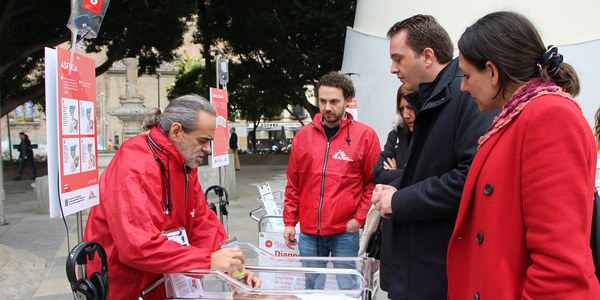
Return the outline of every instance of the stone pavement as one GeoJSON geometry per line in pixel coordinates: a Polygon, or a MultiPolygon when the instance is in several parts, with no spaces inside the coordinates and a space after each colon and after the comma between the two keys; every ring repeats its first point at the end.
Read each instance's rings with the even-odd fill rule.
{"type": "MultiPolygon", "coordinates": [[[[5,175],[5,219],[8,224],[0,227],[0,299],[31,299],[40,300],[73,299],[65,271],[66,260],[69,250],[77,244],[76,215],[67,216],[64,221],[60,218],[52,219],[46,214],[38,214],[36,193],[32,187],[33,180],[13,181],[5,175]],[[67,230],[64,224],[68,227],[69,241],[67,243],[67,230]]],[[[240,242],[258,244],[258,223],[249,217],[249,212],[261,206],[258,200],[259,194],[256,184],[269,182],[273,190],[285,187],[285,165],[242,165],[242,170],[236,172],[236,196],[231,197],[228,209],[230,213],[224,221],[230,236],[236,235],[240,242]]],[[[212,192],[208,198],[209,203],[219,200],[212,192]]],[[[83,217],[85,225],[86,213],[83,217]]]]}

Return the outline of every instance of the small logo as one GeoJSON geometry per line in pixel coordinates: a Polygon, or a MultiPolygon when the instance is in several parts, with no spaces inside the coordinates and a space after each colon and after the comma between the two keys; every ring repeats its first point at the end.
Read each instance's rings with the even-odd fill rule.
{"type": "Polygon", "coordinates": [[[194,208],[191,212],[190,210],[190,215],[192,218],[196,216],[195,215],[196,212],[194,208]]]}
{"type": "Polygon", "coordinates": [[[267,248],[271,248],[273,246],[273,242],[271,240],[267,240],[265,243],[265,245],[267,248]]]}
{"type": "Polygon", "coordinates": [[[88,196],[88,200],[94,199],[98,197],[95,195],[93,191],[90,191],[89,195],[88,196]]]}
{"type": "Polygon", "coordinates": [[[341,150],[340,150],[332,156],[332,159],[334,159],[346,161],[354,161],[349,157],[341,150]]]}
{"type": "Polygon", "coordinates": [[[216,127],[220,127],[219,126],[226,128],[227,126],[227,120],[222,116],[217,116],[216,119],[216,127]]]}

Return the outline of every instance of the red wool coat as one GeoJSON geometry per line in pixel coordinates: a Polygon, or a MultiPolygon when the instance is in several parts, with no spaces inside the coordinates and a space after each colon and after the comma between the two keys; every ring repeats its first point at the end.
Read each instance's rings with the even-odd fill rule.
{"type": "Polygon", "coordinates": [[[600,286],[595,275],[590,245],[591,219],[596,158],[596,145],[590,128],[576,104],[562,97],[546,95],[532,100],[514,120],[484,143],[478,151],[468,173],[452,238],[449,245],[447,263],[449,299],[600,299],[600,286]]]}

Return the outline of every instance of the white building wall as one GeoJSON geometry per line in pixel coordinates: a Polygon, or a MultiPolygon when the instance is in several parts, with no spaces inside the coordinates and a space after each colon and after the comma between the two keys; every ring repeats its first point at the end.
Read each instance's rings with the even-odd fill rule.
{"type": "Polygon", "coordinates": [[[499,10],[509,10],[519,12],[527,16],[541,31],[544,41],[560,45],[571,44],[600,39],[600,20],[597,16],[600,11],[600,2],[592,0],[574,0],[570,1],[554,0],[471,0],[440,1],[432,0],[412,1],[390,0],[358,0],[354,25],[354,29],[363,33],[384,38],[390,26],[396,22],[416,14],[432,14],[449,33],[455,44],[465,28],[487,13],[499,10]]]}
{"type": "Polygon", "coordinates": [[[581,80],[582,90],[577,98],[589,123],[593,126],[593,117],[600,104],[600,62],[597,57],[600,52],[600,19],[596,16],[600,9],[600,2],[588,0],[575,0],[567,2],[555,0],[500,0],[478,1],[473,0],[437,1],[358,0],[354,28],[348,28],[347,33],[342,72],[354,72],[362,75],[351,77],[356,87],[360,120],[372,126],[378,132],[382,146],[390,129],[395,112],[395,95],[400,82],[390,71],[389,46],[386,34],[391,25],[415,14],[429,14],[434,16],[449,33],[455,45],[465,28],[487,13],[499,10],[510,10],[524,14],[533,22],[540,32],[545,43],[558,45],[565,61],[574,66],[581,80]]]}

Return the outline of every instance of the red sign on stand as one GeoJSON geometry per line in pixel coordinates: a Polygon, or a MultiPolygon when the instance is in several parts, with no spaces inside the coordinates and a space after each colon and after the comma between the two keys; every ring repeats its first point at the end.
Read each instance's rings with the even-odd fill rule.
{"type": "Polygon", "coordinates": [[[227,108],[228,96],[226,90],[211,88],[210,93],[211,102],[216,111],[216,123],[215,134],[212,146],[212,168],[229,165],[228,142],[228,115],[227,108]]]}
{"type": "Polygon", "coordinates": [[[100,14],[100,11],[102,7],[102,4],[103,0],[84,0],[82,6],[82,8],[93,12],[97,14],[100,14]]]}
{"type": "Polygon", "coordinates": [[[357,99],[353,98],[349,104],[346,109],[346,112],[352,114],[354,119],[354,120],[358,120],[358,110],[357,99]]]}
{"type": "Polygon", "coordinates": [[[74,53],[62,48],[52,49],[46,48],[46,97],[49,175],[50,205],[50,217],[60,216],[60,209],[67,215],[86,209],[99,203],[99,196],[97,156],[95,61],[82,55],[74,53]]]}

